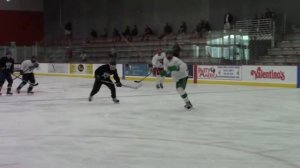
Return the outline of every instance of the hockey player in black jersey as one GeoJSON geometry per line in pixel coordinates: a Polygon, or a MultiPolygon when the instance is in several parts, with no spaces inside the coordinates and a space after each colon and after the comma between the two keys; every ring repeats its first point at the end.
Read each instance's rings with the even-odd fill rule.
{"type": "Polygon", "coordinates": [[[7,51],[5,55],[5,56],[0,59],[0,94],[1,96],[1,91],[3,84],[4,86],[5,80],[8,82],[7,89],[7,95],[12,95],[11,89],[13,82],[11,75],[14,71],[14,60],[10,51],[7,51]]]}
{"type": "Polygon", "coordinates": [[[115,83],[117,87],[122,87],[119,76],[118,75],[116,67],[116,62],[114,61],[112,61],[108,64],[106,64],[101,66],[95,70],[95,80],[94,85],[89,97],[89,101],[92,101],[92,97],[99,91],[102,85],[103,84],[107,86],[110,90],[111,92],[111,96],[114,103],[119,103],[119,101],[116,97],[116,89],[114,84],[111,80],[109,75],[113,75],[113,77],[116,83],[115,83]]]}

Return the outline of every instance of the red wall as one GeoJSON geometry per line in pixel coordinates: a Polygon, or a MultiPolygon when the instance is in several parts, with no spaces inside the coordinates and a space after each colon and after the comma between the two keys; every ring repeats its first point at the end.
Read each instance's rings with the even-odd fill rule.
{"type": "Polygon", "coordinates": [[[0,44],[5,45],[9,44],[8,43],[8,42],[15,41],[17,45],[28,45],[35,44],[36,41],[41,41],[43,38],[43,29],[44,31],[43,24],[43,12],[29,11],[10,11],[0,10],[0,44]]]}

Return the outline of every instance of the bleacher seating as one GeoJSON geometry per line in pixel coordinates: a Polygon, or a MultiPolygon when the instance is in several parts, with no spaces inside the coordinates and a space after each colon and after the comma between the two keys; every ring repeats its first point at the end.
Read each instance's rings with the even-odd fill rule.
{"type": "Polygon", "coordinates": [[[262,56],[260,62],[264,64],[276,64],[280,65],[284,64],[291,65],[295,65],[300,64],[300,34],[296,33],[292,33],[285,36],[284,41],[278,42],[275,48],[272,48],[268,50],[268,56],[262,56]]]}
{"type": "Polygon", "coordinates": [[[177,36],[175,35],[170,35],[161,40],[158,39],[157,36],[153,36],[148,40],[140,41],[141,37],[136,37],[131,41],[122,38],[122,40],[117,42],[113,41],[113,38],[100,39],[86,39],[88,40],[80,39],[74,39],[70,41],[65,41],[61,39],[63,41],[55,40],[46,42],[43,44],[45,49],[40,51],[39,54],[43,58],[45,62],[70,62],[68,61],[77,62],[81,61],[80,55],[83,50],[87,55],[87,62],[106,62],[109,58],[109,54],[113,48],[117,53],[118,63],[151,63],[151,59],[154,54],[157,48],[163,48],[161,49],[171,48],[176,41],[178,42],[181,48],[180,58],[184,59],[186,61],[191,62],[200,61],[199,59],[195,60],[193,58],[193,50],[192,45],[199,45],[202,49],[199,55],[204,56],[205,40],[203,39],[191,38],[190,34],[177,36]],[[72,58],[66,57],[66,51],[69,46],[72,50],[72,58]]]}

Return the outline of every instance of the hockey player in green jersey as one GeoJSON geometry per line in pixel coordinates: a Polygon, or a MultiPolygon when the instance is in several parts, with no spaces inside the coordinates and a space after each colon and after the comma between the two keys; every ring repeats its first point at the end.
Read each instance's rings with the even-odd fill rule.
{"type": "Polygon", "coordinates": [[[171,74],[172,79],[176,82],[176,89],[185,103],[185,108],[190,109],[192,108],[192,105],[185,90],[188,78],[188,71],[187,66],[183,61],[178,58],[174,56],[173,57],[173,52],[170,50],[169,49],[166,53],[166,57],[165,57],[163,62],[164,64],[164,71],[162,71],[160,75],[162,76],[166,76],[169,71],[171,74]]]}

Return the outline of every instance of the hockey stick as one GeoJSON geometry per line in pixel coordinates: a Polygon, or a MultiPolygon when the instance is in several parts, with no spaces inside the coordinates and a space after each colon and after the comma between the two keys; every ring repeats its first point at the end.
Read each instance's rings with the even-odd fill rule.
{"type": "MultiPolygon", "coordinates": [[[[142,85],[143,84],[136,85],[138,86],[134,86],[123,84],[122,83],[122,87],[134,89],[137,89],[141,87],[142,85]]],[[[102,83],[106,83],[116,85],[112,82],[106,81],[101,80],[102,83]]]]}
{"type": "MultiPolygon", "coordinates": [[[[16,80],[17,78],[23,81],[24,82],[26,82],[26,84],[30,82],[28,81],[23,80],[20,76],[18,76],[13,74],[12,73],[13,77],[14,75],[16,80]]],[[[36,86],[40,84],[38,83],[33,83],[35,84],[29,84],[32,86],[36,86]]]]}
{"type": "MultiPolygon", "coordinates": [[[[15,76],[13,80],[17,79],[18,77],[22,76],[21,72],[19,75],[12,75],[15,76]]],[[[29,69],[24,70],[24,72],[27,72],[28,70],[32,70],[32,68],[27,68],[29,69]]]]}
{"type": "Polygon", "coordinates": [[[149,74],[145,76],[145,77],[138,81],[135,80],[134,82],[139,83],[143,81],[149,76],[153,73],[149,73],[149,74]]]}
{"type": "Polygon", "coordinates": [[[143,84],[139,84],[135,86],[128,85],[124,84],[126,85],[122,84],[122,86],[133,89],[137,89],[141,87],[142,85],[143,84]]]}

